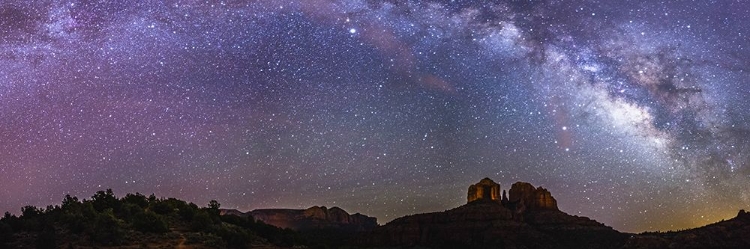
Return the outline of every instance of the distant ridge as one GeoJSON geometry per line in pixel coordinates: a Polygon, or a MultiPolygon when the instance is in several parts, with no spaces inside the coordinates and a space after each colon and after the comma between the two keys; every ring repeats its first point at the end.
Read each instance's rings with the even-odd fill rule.
{"type": "Polygon", "coordinates": [[[32,206],[23,207],[20,217],[6,212],[0,219],[0,248],[266,248],[270,249],[293,248],[476,248],[558,248],[562,249],[585,248],[644,249],[678,248],[720,248],[729,249],[750,248],[750,213],[741,209],[735,218],[694,229],[675,232],[647,232],[639,234],[622,233],[589,218],[570,215],[559,210],[555,199],[547,189],[520,182],[514,183],[508,191],[503,191],[498,183],[486,178],[468,188],[466,204],[443,212],[410,215],[398,218],[382,226],[378,226],[375,218],[359,214],[350,214],[338,207],[315,206],[307,209],[260,209],[245,213],[235,209],[220,209],[220,204],[213,200],[205,207],[172,198],[159,198],[136,193],[117,198],[111,190],[99,191],[88,200],[66,195],[61,204],[42,209],[32,206]]]}
{"type": "Polygon", "coordinates": [[[373,230],[372,229],[378,226],[376,218],[357,213],[351,215],[344,210],[338,207],[328,208],[324,206],[314,206],[307,209],[259,209],[244,213],[234,209],[221,209],[222,215],[234,215],[246,217],[251,217],[258,221],[281,228],[288,228],[294,230],[331,229],[346,230],[356,232],[373,230]]]}
{"type": "Polygon", "coordinates": [[[750,248],[750,214],[744,210],[740,210],[737,216],[729,220],[723,221],[697,228],[676,232],[664,232],[666,233],[652,232],[642,233],[638,235],[631,237],[623,247],[625,249],[646,249],[669,248],[750,248]]]}

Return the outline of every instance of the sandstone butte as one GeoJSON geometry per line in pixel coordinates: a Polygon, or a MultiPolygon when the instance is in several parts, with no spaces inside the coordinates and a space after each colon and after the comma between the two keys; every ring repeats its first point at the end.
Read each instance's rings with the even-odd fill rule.
{"type": "Polygon", "coordinates": [[[477,183],[468,187],[467,204],[453,209],[440,212],[411,215],[398,218],[361,237],[362,245],[378,247],[408,247],[451,248],[616,248],[622,245],[629,236],[588,218],[569,215],[559,210],[555,199],[547,189],[523,182],[515,182],[508,191],[503,190],[499,184],[488,178],[484,178],[477,183]]]}

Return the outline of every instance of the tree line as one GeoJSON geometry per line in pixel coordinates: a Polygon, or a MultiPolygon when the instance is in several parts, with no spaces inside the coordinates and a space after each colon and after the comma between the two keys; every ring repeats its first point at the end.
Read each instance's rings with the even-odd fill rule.
{"type": "Polygon", "coordinates": [[[118,199],[110,188],[105,191],[98,191],[89,199],[80,200],[76,197],[67,195],[63,198],[61,205],[52,205],[42,208],[28,206],[22,207],[20,217],[6,212],[0,220],[0,248],[25,247],[48,248],[73,248],[77,245],[92,247],[128,245],[139,245],[149,247],[149,243],[157,244],[164,241],[174,240],[180,236],[186,239],[186,243],[200,245],[213,248],[247,248],[254,244],[273,244],[278,246],[289,247],[297,245],[310,245],[311,241],[321,247],[328,247],[290,229],[281,229],[247,217],[220,215],[220,204],[214,200],[210,201],[206,207],[199,207],[195,204],[172,198],[158,198],[152,194],[148,197],[140,193],[128,194],[118,199]]]}

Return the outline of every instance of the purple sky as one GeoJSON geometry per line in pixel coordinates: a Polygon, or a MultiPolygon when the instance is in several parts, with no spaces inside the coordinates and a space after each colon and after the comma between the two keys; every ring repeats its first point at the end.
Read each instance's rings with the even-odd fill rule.
{"type": "Polygon", "coordinates": [[[58,204],[66,193],[88,199],[95,191],[110,188],[118,195],[135,192],[178,198],[204,205],[214,198],[225,207],[247,211],[257,208],[303,208],[315,205],[337,206],[379,218],[380,224],[403,215],[449,209],[465,203],[466,187],[488,176],[507,189],[513,182],[524,181],[550,189],[563,211],[592,218],[622,231],[671,230],[698,226],[735,216],[738,210],[750,208],[750,25],[750,4],[746,1],[698,1],[694,3],[641,1],[447,1],[314,0],[308,1],[145,1],[137,5],[89,1],[4,1],[0,6],[0,211],[18,213],[22,206],[58,204]]]}

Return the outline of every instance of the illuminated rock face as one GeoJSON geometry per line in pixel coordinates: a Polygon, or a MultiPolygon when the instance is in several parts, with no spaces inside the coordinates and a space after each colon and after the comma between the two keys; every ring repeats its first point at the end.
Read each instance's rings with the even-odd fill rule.
{"type": "Polygon", "coordinates": [[[508,192],[509,196],[502,200],[501,188],[499,184],[488,178],[485,178],[476,184],[470,186],[468,190],[467,203],[469,203],[480,200],[493,201],[501,202],[502,205],[521,214],[527,209],[542,210],[558,210],[557,204],[555,199],[547,189],[540,187],[536,188],[532,184],[524,182],[517,182],[513,184],[508,192]]]}
{"type": "Polygon", "coordinates": [[[548,190],[541,187],[536,188],[529,183],[523,182],[516,182],[511,187],[509,194],[509,201],[515,203],[519,203],[521,208],[541,209],[558,210],[556,201],[548,190]]]}
{"type": "Polygon", "coordinates": [[[468,190],[467,203],[472,202],[478,200],[485,200],[500,201],[501,196],[500,193],[501,188],[499,184],[488,178],[484,178],[478,183],[470,186],[468,190]]]}

